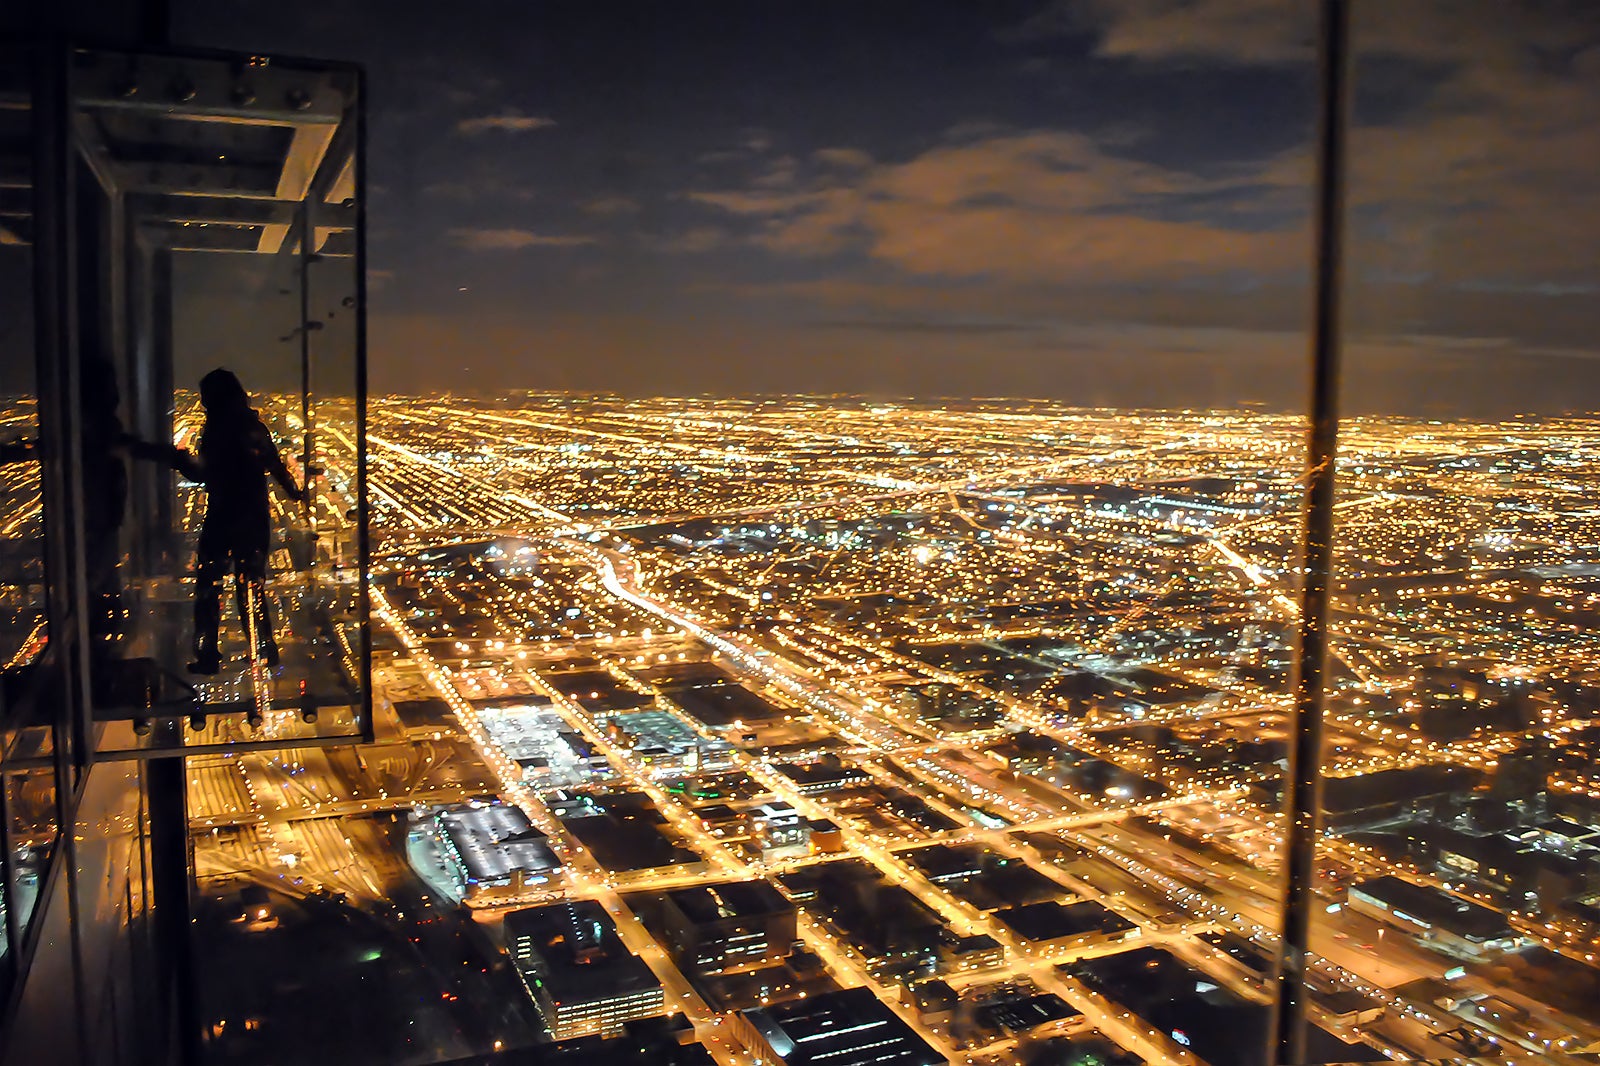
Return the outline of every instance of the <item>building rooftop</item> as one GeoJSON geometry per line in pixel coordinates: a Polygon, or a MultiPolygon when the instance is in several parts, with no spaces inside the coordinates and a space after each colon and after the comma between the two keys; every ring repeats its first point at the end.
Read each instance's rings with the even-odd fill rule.
{"type": "MultiPolygon", "coordinates": [[[[1242,1066],[1267,1066],[1269,1006],[1241,997],[1165,949],[1145,947],[1072,964],[1072,973],[1094,990],[1138,1014],[1152,1026],[1171,1035],[1206,1062],[1242,1066]]],[[[1366,1044],[1349,1044],[1314,1023],[1306,1028],[1308,1061],[1334,1063],[1383,1061],[1384,1056],[1366,1044]]]]}
{"type": "Polygon", "coordinates": [[[609,673],[602,669],[552,673],[545,678],[551,686],[563,695],[593,709],[616,711],[636,708],[648,705],[651,701],[650,697],[624,687],[609,673]]]}
{"type": "Polygon", "coordinates": [[[942,1066],[947,1061],[866,988],[853,988],[762,1009],[746,1011],[745,1015],[788,1066],[942,1066]]]}
{"type": "Polygon", "coordinates": [[[984,867],[985,849],[976,845],[956,845],[936,844],[906,853],[905,858],[931,880],[937,883],[943,881],[977,876],[984,867]]]}
{"type": "Polygon", "coordinates": [[[802,789],[824,790],[842,787],[849,784],[868,781],[868,775],[858,767],[840,764],[783,762],[775,764],[774,768],[795,782],[802,789]]]}
{"type": "Polygon", "coordinates": [[[667,893],[669,899],[689,920],[697,924],[707,924],[727,919],[756,917],[792,910],[794,906],[766,880],[754,880],[682,888],[667,893]]]}
{"type": "Polygon", "coordinates": [[[1409,802],[1436,795],[1468,792],[1482,782],[1484,774],[1472,768],[1450,765],[1429,764],[1380,771],[1339,778],[1327,778],[1324,784],[1323,808],[1329,815],[1339,815],[1395,803],[1409,802]]]}
{"type": "Polygon", "coordinates": [[[494,883],[506,880],[515,869],[539,874],[558,868],[560,864],[550,848],[546,837],[532,826],[525,813],[517,807],[497,803],[477,806],[467,805],[445,808],[436,815],[439,827],[453,846],[469,883],[494,883]]]}
{"type": "Polygon", "coordinates": [[[1428,927],[1439,927],[1474,942],[1498,939],[1512,934],[1512,930],[1500,912],[1432,888],[1416,885],[1391,874],[1354,885],[1350,891],[1361,893],[1386,905],[1390,910],[1428,927]]]}
{"type": "Polygon", "coordinates": [[[534,957],[529,966],[555,1003],[601,1000],[656,987],[661,984],[643,960],[629,952],[602,906],[587,899],[514,911],[504,916],[506,939],[513,945],[526,937],[534,957]]]}
{"type": "Polygon", "coordinates": [[[665,820],[644,795],[633,793],[614,793],[602,797],[598,805],[589,802],[570,813],[557,812],[567,830],[592,852],[595,859],[610,871],[629,871],[702,861],[696,853],[678,845],[661,830],[665,820]]]}
{"type": "Polygon", "coordinates": [[[680,1044],[671,1019],[649,1018],[628,1022],[622,1035],[607,1038],[597,1035],[543,1044],[536,1044],[453,1060],[437,1066],[715,1066],[716,1061],[700,1043],[680,1044]]]}
{"type": "Polygon", "coordinates": [[[943,947],[946,952],[958,956],[990,951],[1000,947],[999,942],[986,934],[973,934],[964,936],[958,936],[943,947]]]}
{"type": "Polygon", "coordinates": [[[995,917],[1026,940],[1038,942],[1095,933],[1113,935],[1127,932],[1135,928],[1133,924],[1095,901],[1083,900],[1067,904],[1045,902],[1009,908],[995,912],[995,917]]]}
{"type": "Polygon", "coordinates": [[[1031,995],[1009,997],[985,1004],[978,1011],[979,1017],[989,1024],[1010,1033],[1023,1033],[1046,1023],[1071,1019],[1082,1013],[1054,993],[1039,993],[1031,995]]]}
{"type": "Polygon", "coordinates": [[[734,683],[724,675],[719,682],[691,684],[670,684],[661,686],[669,698],[686,712],[711,728],[723,728],[737,724],[752,724],[782,718],[782,710],[745,687],[734,683]]]}
{"type": "Polygon", "coordinates": [[[456,729],[456,721],[449,705],[442,699],[429,698],[423,699],[393,701],[392,706],[403,728],[410,730],[424,730],[433,729],[452,731],[456,729]]]}

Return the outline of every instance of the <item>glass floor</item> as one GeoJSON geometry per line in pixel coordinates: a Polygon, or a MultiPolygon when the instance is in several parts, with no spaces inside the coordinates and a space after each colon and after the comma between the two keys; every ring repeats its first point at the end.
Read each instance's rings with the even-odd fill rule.
{"type": "Polygon", "coordinates": [[[286,572],[271,576],[266,587],[280,662],[274,666],[250,655],[245,631],[234,602],[231,577],[223,587],[220,635],[221,668],[215,675],[196,675],[186,668],[193,657],[193,577],[147,581],[124,591],[129,617],[126,635],[106,642],[111,648],[100,660],[95,719],[108,723],[97,746],[101,754],[149,755],[175,748],[198,749],[346,741],[359,736],[361,631],[355,570],[333,575],[286,572]]]}

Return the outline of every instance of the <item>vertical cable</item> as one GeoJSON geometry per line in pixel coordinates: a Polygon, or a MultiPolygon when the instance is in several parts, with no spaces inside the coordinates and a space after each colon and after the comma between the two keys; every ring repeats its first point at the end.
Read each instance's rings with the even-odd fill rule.
{"type": "Polygon", "coordinates": [[[1301,603],[1294,691],[1295,708],[1285,803],[1285,893],[1278,963],[1278,994],[1271,1036],[1271,1063],[1294,1066],[1305,1062],[1305,1031],[1309,989],[1306,969],[1316,873],[1316,854],[1321,816],[1321,772],[1324,694],[1332,563],[1339,385],[1339,297],[1341,288],[1343,207],[1348,84],[1348,9],[1346,0],[1322,0],[1319,42],[1320,69],[1314,216],[1312,364],[1301,603]]]}

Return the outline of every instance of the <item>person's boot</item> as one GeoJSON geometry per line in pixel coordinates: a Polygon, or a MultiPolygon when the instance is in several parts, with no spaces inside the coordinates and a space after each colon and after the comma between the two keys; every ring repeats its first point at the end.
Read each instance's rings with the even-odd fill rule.
{"type": "Polygon", "coordinates": [[[219,596],[219,570],[215,562],[199,562],[196,568],[196,586],[194,596],[194,635],[195,659],[188,664],[188,670],[193,674],[213,675],[219,672],[221,661],[219,646],[221,611],[219,596]]]}

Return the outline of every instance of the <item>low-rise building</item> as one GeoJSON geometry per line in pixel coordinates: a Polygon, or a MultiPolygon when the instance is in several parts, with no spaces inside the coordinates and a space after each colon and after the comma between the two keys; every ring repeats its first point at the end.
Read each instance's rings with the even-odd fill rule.
{"type": "Polygon", "coordinates": [[[975,934],[967,936],[957,936],[940,943],[937,950],[937,967],[939,972],[948,975],[979,972],[1000,968],[1005,962],[1005,947],[989,935],[975,934]]]}
{"type": "Polygon", "coordinates": [[[789,956],[797,937],[797,909],[766,881],[756,880],[683,888],[666,893],[662,917],[673,953],[683,967],[701,973],[718,973],[769,965],[789,956]]]}
{"type": "Polygon", "coordinates": [[[784,1063],[788,1066],[870,1066],[891,1063],[895,1066],[944,1066],[947,1060],[865,987],[848,989],[731,1015],[733,1035],[746,1045],[759,1061],[784,1063]]]}
{"type": "Polygon", "coordinates": [[[664,989],[647,965],[623,946],[615,927],[600,904],[584,899],[549,906],[519,910],[505,916],[507,948],[549,1035],[555,1040],[620,1032],[627,1022],[661,1013],[664,1006],[664,989]]]}
{"type": "Polygon", "coordinates": [[[840,827],[832,821],[823,819],[808,820],[810,848],[814,854],[826,854],[842,852],[845,848],[840,827]]]}
{"type": "Polygon", "coordinates": [[[869,783],[871,779],[867,773],[858,767],[844,763],[835,756],[827,756],[813,763],[777,763],[774,768],[793,781],[798,791],[804,795],[817,795],[850,787],[869,783]]]}
{"type": "Polygon", "coordinates": [[[473,803],[443,807],[432,815],[428,825],[463,898],[473,900],[492,893],[516,893],[551,881],[562,866],[552,851],[544,834],[538,831],[520,808],[502,803],[473,803]]]}
{"type": "Polygon", "coordinates": [[[946,981],[936,978],[928,978],[906,985],[905,994],[909,1004],[915,1008],[919,1019],[922,1023],[936,1028],[947,1025],[951,1022],[959,1002],[959,996],[946,981]]]}
{"type": "Polygon", "coordinates": [[[1329,992],[1313,994],[1313,1000],[1321,1006],[1329,1020],[1346,1027],[1369,1024],[1382,1018],[1385,1013],[1385,1004],[1355,989],[1338,989],[1329,992]]]}
{"type": "Polygon", "coordinates": [[[1026,942],[1029,950],[1049,950],[1092,943],[1133,939],[1141,934],[1140,928],[1096,901],[1080,900],[1069,903],[1044,902],[999,910],[993,916],[1026,942]]]}
{"type": "Polygon", "coordinates": [[[1452,954],[1475,956],[1519,946],[1523,939],[1512,930],[1501,913],[1430,887],[1420,886],[1391,875],[1386,875],[1351,887],[1347,904],[1351,909],[1411,933],[1424,943],[1452,954]]]}
{"type": "Polygon", "coordinates": [[[790,804],[779,801],[755,807],[747,813],[750,835],[760,846],[763,859],[768,860],[788,854],[804,854],[811,837],[811,826],[790,804]]]}

